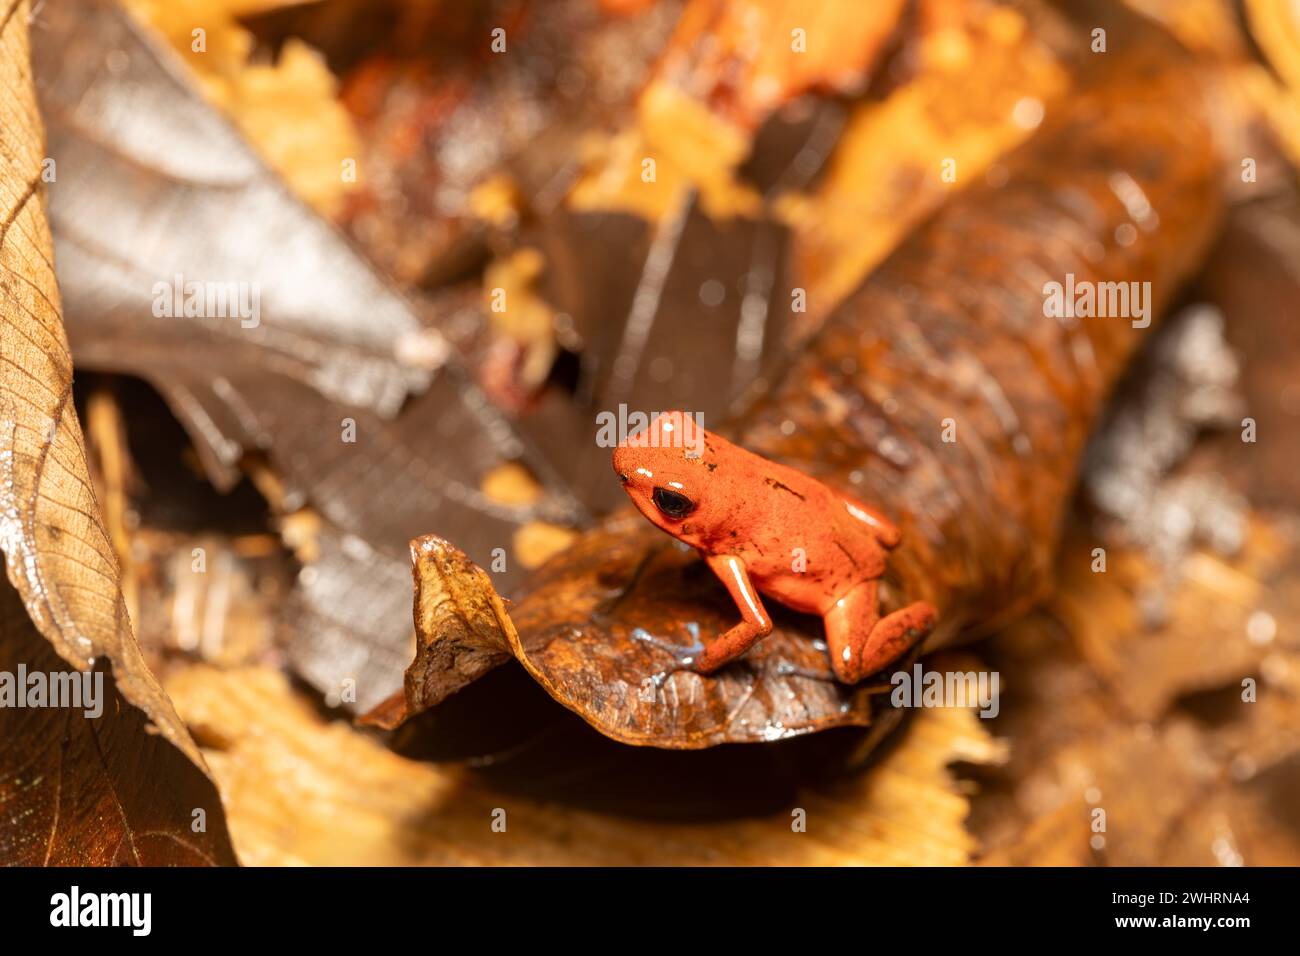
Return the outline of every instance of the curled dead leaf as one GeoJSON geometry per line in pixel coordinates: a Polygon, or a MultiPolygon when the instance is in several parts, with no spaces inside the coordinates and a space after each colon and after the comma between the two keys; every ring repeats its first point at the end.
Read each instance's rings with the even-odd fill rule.
{"type": "Polygon", "coordinates": [[[417,650],[402,691],[363,718],[363,722],[389,729],[437,703],[512,656],[556,699],[606,735],[624,743],[691,750],[726,743],[772,741],[834,727],[867,727],[884,734],[903,714],[888,702],[889,684],[841,685],[834,680],[816,619],[787,613],[776,614],[774,630],[740,664],[708,677],[686,671],[668,672],[671,656],[647,643],[646,637],[685,643],[697,636],[711,637],[734,623],[735,609],[703,564],[639,519],[621,514],[564,554],[563,564],[541,571],[513,619],[486,572],[446,540],[429,534],[412,542],[417,650]]]}

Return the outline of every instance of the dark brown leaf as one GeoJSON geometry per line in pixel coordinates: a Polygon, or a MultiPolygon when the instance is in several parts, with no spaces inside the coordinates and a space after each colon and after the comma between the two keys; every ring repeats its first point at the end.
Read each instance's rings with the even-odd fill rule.
{"type": "MultiPolygon", "coordinates": [[[[34,59],[59,178],[49,203],[71,341],[79,366],[138,375],[155,386],[188,429],[209,474],[219,487],[231,487],[247,452],[264,452],[283,481],[282,510],[312,505],[325,517],[318,558],[288,612],[296,626],[291,654],[302,673],[323,691],[353,680],[361,707],[378,701],[408,661],[410,634],[404,552],[413,528],[441,528],[485,563],[498,546],[511,553],[514,532],[528,521],[578,522],[583,512],[466,376],[440,334],[422,326],[406,303],[333,231],[288,192],[158,48],[113,3],[54,1],[45,6],[34,59]],[[180,282],[239,282],[260,296],[261,317],[155,315],[158,283],[168,288],[180,282]],[[548,487],[537,501],[512,505],[491,501],[479,488],[482,478],[503,461],[523,459],[548,487]]],[[[521,562],[509,560],[504,581],[517,577],[521,562]]]]}

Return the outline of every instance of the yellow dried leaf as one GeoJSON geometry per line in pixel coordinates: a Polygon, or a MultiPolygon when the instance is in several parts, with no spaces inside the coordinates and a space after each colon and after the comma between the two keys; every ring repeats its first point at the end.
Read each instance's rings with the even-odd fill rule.
{"type": "Polygon", "coordinates": [[[228,115],[271,166],[288,182],[295,192],[324,215],[336,214],[355,178],[360,143],[351,118],[337,98],[338,84],[320,54],[295,38],[285,43],[275,64],[252,62],[253,36],[238,23],[237,17],[299,3],[303,0],[126,0],[126,5],[136,17],[159,32],[190,67],[208,99],[228,115]]]}
{"type": "Polygon", "coordinates": [[[869,772],[842,781],[807,786],[797,797],[810,822],[808,833],[792,832],[789,808],[756,818],[700,822],[655,822],[609,815],[495,790],[461,766],[439,766],[405,760],[341,721],[326,721],[279,673],[265,669],[219,670],[201,665],[172,677],[167,688],[202,739],[220,743],[208,756],[226,802],[233,839],[242,860],[251,865],[707,865],[720,863],[746,865],[952,865],[968,863],[976,843],[963,827],[970,803],[956,788],[946,767],[956,759],[980,763],[998,761],[1002,754],[972,710],[954,708],[920,710],[900,741],[869,772]],[[508,814],[510,839],[492,831],[493,812],[502,808],[508,814]]]}
{"type": "Polygon", "coordinates": [[[956,190],[983,178],[998,158],[1031,135],[1050,106],[1068,87],[1067,75],[1050,51],[1030,34],[1023,16],[1012,10],[978,3],[960,5],[965,17],[958,26],[946,25],[924,39],[919,74],[881,102],[865,102],[854,109],[824,177],[811,195],[784,198],[777,211],[795,231],[795,259],[800,285],[808,290],[808,312],[814,319],[831,310],[922,220],[956,190]]]}
{"type": "Polygon", "coordinates": [[[482,480],[481,489],[489,498],[498,503],[510,505],[529,505],[538,501],[542,494],[542,488],[530,471],[518,462],[506,462],[491,470],[482,480]]]}
{"type": "Polygon", "coordinates": [[[518,186],[508,174],[492,174],[474,187],[469,198],[469,206],[472,213],[479,219],[499,228],[511,228],[518,221],[521,203],[518,186]]]}
{"type": "Polygon", "coordinates": [[[506,346],[506,354],[512,358],[517,354],[519,358],[515,374],[525,391],[539,387],[550,372],[557,352],[552,309],[536,290],[535,285],[545,266],[545,259],[537,249],[522,248],[490,263],[483,274],[484,299],[496,341],[506,346]]]}
{"type": "Polygon", "coordinates": [[[1300,166],[1300,10],[1284,0],[1248,0],[1245,6],[1252,36],[1264,53],[1275,73],[1253,66],[1243,68],[1241,82],[1247,94],[1270,123],[1292,163],[1300,166]]]}
{"type": "Polygon", "coordinates": [[[797,0],[693,0],[685,8],[653,79],[639,97],[636,123],[609,138],[589,144],[587,165],[567,200],[574,209],[626,211],[657,223],[679,208],[685,190],[696,190],[705,213],[715,220],[757,216],[763,205],[759,192],[736,179],[736,170],[750,152],[754,131],[774,109],[810,91],[836,92],[854,87],[870,70],[897,21],[903,5],[899,0],[883,0],[867,10],[856,0],[827,0],[812,9],[797,0]]]}
{"type": "Polygon", "coordinates": [[[539,567],[552,557],[569,547],[577,537],[577,532],[573,529],[545,522],[533,521],[522,525],[513,535],[513,552],[521,565],[530,570],[539,567]]]}

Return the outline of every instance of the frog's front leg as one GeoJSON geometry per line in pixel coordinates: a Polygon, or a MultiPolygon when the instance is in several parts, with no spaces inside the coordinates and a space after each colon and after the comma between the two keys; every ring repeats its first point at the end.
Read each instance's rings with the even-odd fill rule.
{"type": "Polygon", "coordinates": [[[711,673],[746,653],[757,640],[771,632],[773,625],[749,577],[744,561],[733,555],[713,555],[706,558],[709,566],[725,585],[741,614],[742,621],[708,644],[693,665],[693,669],[706,674],[711,673]]]}

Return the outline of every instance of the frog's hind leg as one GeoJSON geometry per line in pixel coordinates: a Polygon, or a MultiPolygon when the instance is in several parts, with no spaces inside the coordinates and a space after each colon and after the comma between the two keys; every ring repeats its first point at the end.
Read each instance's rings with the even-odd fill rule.
{"type": "Polygon", "coordinates": [[[928,634],[933,625],[936,612],[932,606],[924,602],[917,602],[881,618],[879,614],[878,581],[862,582],[839,599],[823,616],[832,667],[838,680],[851,685],[885,667],[905,654],[928,634]]]}

